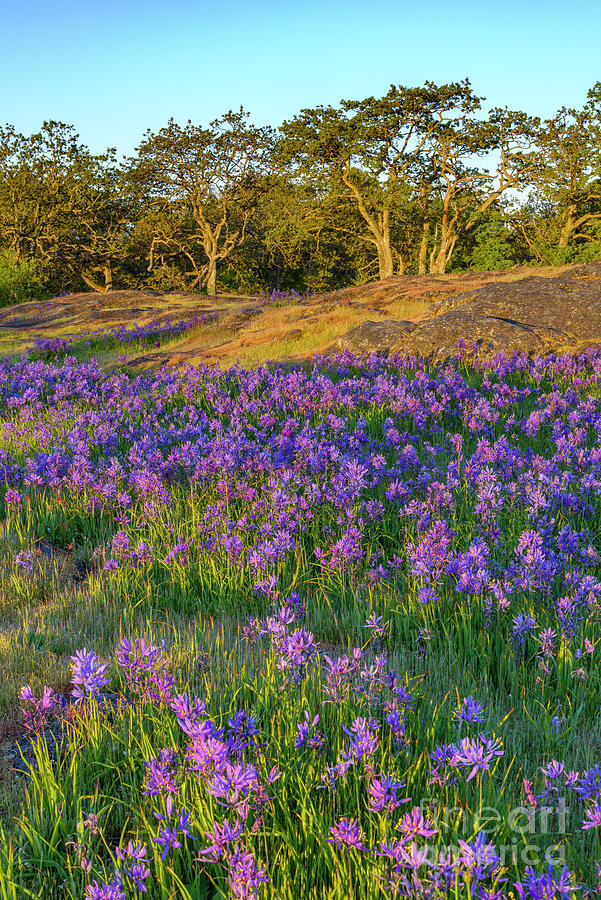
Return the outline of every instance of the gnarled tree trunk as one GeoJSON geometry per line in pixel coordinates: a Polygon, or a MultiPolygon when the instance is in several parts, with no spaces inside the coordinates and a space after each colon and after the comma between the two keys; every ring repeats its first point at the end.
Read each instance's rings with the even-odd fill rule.
{"type": "Polygon", "coordinates": [[[441,229],[441,234],[440,243],[434,249],[431,255],[430,264],[430,274],[445,274],[447,266],[454,250],[457,239],[457,235],[453,233],[453,229],[443,225],[441,229]]]}
{"type": "Polygon", "coordinates": [[[112,269],[111,260],[106,260],[103,269],[104,276],[105,282],[105,292],[109,292],[113,290],[112,269]]]}
{"type": "Polygon", "coordinates": [[[392,250],[389,243],[388,244],[383,240],[376,244],[378,255],[379,279],[382,280],[394,276],[394,262],[392,250]]]}

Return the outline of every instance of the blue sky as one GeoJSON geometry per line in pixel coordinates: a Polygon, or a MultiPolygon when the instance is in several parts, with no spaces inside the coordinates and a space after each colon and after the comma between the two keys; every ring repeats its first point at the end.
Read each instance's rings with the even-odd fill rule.
{"type": "Polygon", "coordinates": [[[506,3],[403,0],[271,2],[160,0],[106,0],[102,3],[35,0],[26,4],[5,4],[2,16],[3,38],[0,55],[0,122],[10,122],[26,134],[37,130],[45,118],[74,124],[83,142],[96,152],[113,145],[122,153],[131,153],[147,128],[158,129],[170,118],[206,124],[227,110],[243,105],[255,123],[277,125],[304,107],[385,94],[390,84],[419,85],[428,79],[440,83],[469,77],[476,93],[487,98],[484,106],[505,105],[550,117],[559,106],[582,106],[588,89],[601,78],[601,4],[596,0],[577,0],[559,3],[554,0],[510,0],[506,3]]]}

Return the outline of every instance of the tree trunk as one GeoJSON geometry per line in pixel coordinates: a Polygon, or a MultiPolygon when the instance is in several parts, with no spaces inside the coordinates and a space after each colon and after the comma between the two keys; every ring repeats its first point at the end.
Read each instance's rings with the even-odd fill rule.
{"type": "Polygon", "coordinates": [[[379,280],[383,280],[393,276],[394,274],[394,263],[392,251],[390,245],[383,240],[377,243],[379,274],[379,280]]]}
{"type": "Polygon", "coordinates": [[[566,220],[561,230],[558,243],[558,247],[563,249],[567,248],[570,237],[576,226],[577,205],[572,204],[568,207],[566,220]]]}
{"type": "Polygon", "coordinates": [[[105,292],[109,292],[113,290],[112,271],[111,261],[107,260],[104,265],[103,270],[105,281],[105,292]]]}
{"type": "Polygon", "coordinates": [[[104,292],[105,288],[94,280],[91,276],[83,272],[78,273],[86,285],[94,291],[97,292],[104,292]]]}
{"type": "Polygon", "coordinates": [[[418,274],[422,275],[426,274],[427,266],[427,259],[429,240],[429,235],[431,224],[428,218],[424,220],[423,229],[419,252],[418,263],[418,274]]]}
{"type": "MultiPolygon", "coordinates": [[[[452,239],[453,226],[450,220],[450,205],[452,198],[451,186],[449,184],[443,205],[442,218],[440,224],[440,245],[436,246],[436,238],[430,261],[430,274],[445,274],[447,265],[456,239],[452,239]]],[[[437,223],[436,236],[438,236],[438,225],[437,223]]]]}
{"type": "Polygon", "coordinates": [[[379,233],[376,238],[377,244],[379,271],[379,279],[382,280],[394,276],[394,261],[392,249],[390,243],[390,213],[389,209],[384,209],[383,213],[379,215],[379,233]]]}
{"type": "Polygon", "coordinates": [[[439,275],[444,274],[452,256],[457,240],[457,235],[453,233],[452,228],[442,226],[441,237],[439,246],[433,249],[430,259],[430,274],[435,274],[439,275]]]}
{"type": "Polygon", "coordinates": [[[216,289],[217,263],[216,258],[209,258],[208,266],[207,281],[207,295],[216,295],[216,289]]]}
{"type": "Polygon", "coordinates": [[[446,252],[444,247],[442,244],[441,246],[436,254],[430,269],[430,274],[442,275],[446,273],[447,259],[446,252]]]}
{"type": "Polygon", "coordinates": [[[383,280],[394,275],[394,265],[393,254],[390,242],[390,211],[387,207],[377,215],[377,219],[367,210],[364,200],[357,186],[343,172],[342,181],[355,197],[359,211],[368,226],[372,236],[368,240],[376,246],[378,255],[379,279],[383,280]]]}

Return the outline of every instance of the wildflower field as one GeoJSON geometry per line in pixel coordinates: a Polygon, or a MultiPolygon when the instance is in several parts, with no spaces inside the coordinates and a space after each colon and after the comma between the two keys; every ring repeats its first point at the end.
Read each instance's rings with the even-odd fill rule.
{"type": "Polygon", "coordinates": [[[498,357],[487,363],[462,357],[437,369],[411,358],[318,357],[304,367],[162,370],[133,377],[124,367],[108,372],[58,346],[38,346],[28,357],[0,362],[0,575],[0,717],[33,742],[35,760],[25,776],[5,771],[0,786],[0,900],[83,898],[92,900],[258,898],[266,900],[334,900],[387,897],[520,898],[587,897],[601,889],[601,349],[574,356],[498,357]],[[61,720],[63,736],[53,748],[46,726],[61,720]]]}

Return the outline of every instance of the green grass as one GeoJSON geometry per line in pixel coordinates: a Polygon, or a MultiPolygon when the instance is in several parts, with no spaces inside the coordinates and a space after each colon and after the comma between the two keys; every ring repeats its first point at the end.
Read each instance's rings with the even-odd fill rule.
{"type": "MultiPolygon", "coordinates": [[[[266,748],[256,759],[263,780],[274,764],[282,775],[269,791],[264,823],[250,839],[258,859],[268,866],[272,882],[261,890],[271,900],[374,898],[382,896],[383,858],[363,862],[359,852],[340,853],[328,842],[330,826],[341,816],[361,819],[370,848],[395,833],[384,817],[365,813],[366,771],[331,792],[318,789],[326,765],[335,763],[348,740],[341,727],[370,714],[369,696],[351,696],[323,705],[324,653],[334,656],[362,646],[373,656],[364,621],[373,613],[392,623],[385,643],[389,664],[412,692],[415,705],[407,717],[407,749],[396,752],[389,733],[383,733],[377,768],[405,779],[409,808],[432,798],[449,813],[440,823],[440,846],[472,838],[482,828],[510,853],[506,863],[508,883],[524,875],[521,851],[533,836],[512,824],[511,813],[524,807],[523,777],[541,786],[540,766],[558,758],[580,773],[601,760],[601,679],[595,657],[588,665],[587,681],[575,677],[574,648],[563,647],[542,679],[535,640],[528,639],[521,654],[513,652],[508,617],[487,622],[482,598],[462,596],[447,582],[435,609],[418,602],[419,581],[408,574],[405,547],[419,536],[415,524],[392,507],[379,523],[365,527],[368,555],[398,549],[406,563],[393,578],[372,587],[359,576],[327,574],[318,565],[312,550],[331,539],[338,511],[324,503],[306,525],[294,554],[289,554],[274,570],[283,595],[296,590],[307,603],[306,627],[322,644],[322,659],[299,686],[286,685],[274,652],[242,641],[241,630],[251,616],[266,616],[270,605],[254,589],[252,572],[229,563],[225,553],[191,550],[187,564],[166,565],[162,561],[179,534],[188,539],[198,536],[204,510],[225,500],[223,486],[208,478],[204,484],[173,483],[173,507],[149,519],[140,500],[134,504],[126,530],[136,540],[146,540],[155,550],[154,562],[110,573],[101,567],[117,525],[107,513],[89,513],[86,492],[28,492],[28,501],[15,513],[4,510],[0,548],[0,720],[18,728],[19,689],[29,683],[38,697],[44,684],[66,692],[70,677],[70,657],[85,645],[110,664],[111,690],[128,692],[112,653],[121,637],[135,635],[157,644],[165,639],[170,669],[178,689],[203,698],[218,725],[241,708],[256,714],[266,748]],[[438,787],[428,783],[429,750],[479,731],[502,738],[505,754],[477,777],[438,787]],[[319,713],[328,744],[325,752],[295,752],[296,727],[306,712],[319,713]],[[474,695],[486,710],[484,723],[461,730],[452,715],[462,697],[474,695]],[[39,555],[30,574],[14,570],[17,551],[49,545],[51,553],[39,555]],[[425,653],[418,637],[426,627],[432,633],[425,653]],[[565,722],[557,734],[552,721],[557,715],[565,722]]],[[[193,852],[206,844],[203,833],[226,814],[196,776],[185,781],[178,798],[200,839],[164,862],[149,836],[157,833],[156,813],[165,814],[165,798],[143,795],[144,761],[168,746],[183,752],[187,741],[170,709],[157,703],[132,704],[106,717],[93,702],[70,720],[70,752],[54,765],[42,740],[37,747],[39,773],[21,782],[5,769],[0,790],[0,900],[82,898],[87,881],[72,842],[86,843],[95,879],[109,877],[113,846],[130,839],[148,841],[153,876],[148,899],[210,900],[228,894],[221,868],[193,862],[193,852]],[[92,835],[82,822],[93,810],[102,830],[92,835]]],[[[560,843],[569,863],[591,884],[601,848],[598,833],[581,831],[582,810],[575,810],[564,834],[556,818],[545,832],[538,824],[534,836],[541,853],[560,843]]],[[[464,551],[480,526],[472,494],[463,486],[457,489],[456,545],[464,551]]],[[[522,508],[507,506],[498,520],[506,543],[494,560],[505,565],[529,519],[522,508]]],[[[353,426],[361,413],[370,438],[380,438],[389,409],[340,410],[353,426]]],[[[523,591],[515,607],[535,614],[538,627],[555,624],[551,612],[537,593],[523,591]]],[[[600,547],[601,507],[598,503],[588,521],[569,516],[573,528],[587,527],[600,547]]],[[[529,444],[535,453],[549,454],[550,435],[544,430],[529,444]]],[[[585,634],[596,646],[601,642],[600,620],[590,617],[585,634]]],[[[240,500],[227,501],[227,516],[235,522],[247,511],[240,500]]],[[[476,450],[477,436],[466,434],[465,456],[476,450]]],[[[262,476],[249,475],[246,482],[262,494],[262,476]]],[[[61,430],[46,411],[51,434],[58,442],[61,430]]],[[[493,427],[494,439],[507,433],[502,421],[493,427]]],[[[470,371],[472,386],[480,386],[482,375],[470,371]]],[[[439,465],[444,469],[451,456],[440,453],[439,465]]],[[[398,424],[411,432],[414,424],[408,418],[398,424]]],[[[526,417],[532,409],[530,399],[520,411],[526,417]]],[[[22,455],[41,449],[32,442],[22,455]]],[[[428,449],[419,447],[422,463],[428,449]]]]}
{"type": "MultiPolygon", "coordinates": [[[[305,792],[308,773],[291,752],[295,722],[319,704],[320,672],[316,669],[300,691],[281,691],[281,681],[269,660],[236,639],[248,613],[263,611],[238,572],[225,568],[176,568],[167,579],[161,570],[91,574],[84,584],[75,587],[59,561],[41,562],[30,576],[10,574],[15,547],[38,537],[47,501],[40,497],[30,514],[6,525],[2,539],[2,611],[0,717],[12,715],[20,686],[30,682],[37,693],[45,683],[64,689],[69,680],[69,657],[83,646],[93,647],[107,660],[122,634],[140,634],[155,642],[165,639],[177,683],[202,696],[223,719],[241,707],[253,710],[269,736],[271,757],[284,772],[285,783],[273,811],[275,830],[265,833],[261,854],[271,861],[270,897],[345,897],[350,887],[346,868],[333,867],[335,855],[325,842],[328,827],[338,815],[360,815],[364,798],[345,788],[325,807],[305,792]],[[209,665],[199,673],[195,661],[201,651],[209,654],[209,665]],[[321,860],[317,869],[305,865],[310,854],[321,860]]],[[[384,749],[383,764],[408,779],[407,795],[422,798],[433,792],[427,787],[425,748],[457,739],[458,732],[451,716],[459,697],[475,694],[488,713],[482,731],[502,733],[506,753],[492,775],[436,793],[440,805],[462,811],[467,823],[453,819],[447,832],[451,844],[478,831],[470,811],[487,807],[504,810],[522,806],[521,777],[534,778],[542,759],[569,757],[571,766],[582,772],[601,756],[598,676],[585,685],[571,681],[559,662],[545,686],[537,686],[533,645],[518,667],[504,637],[486,629],[477,608],[468,613],[449,596],[434,619],[411,596],[411,589],[404,578],[382,590],[356,593],[352,583],[323,580],[301,557],[301,572],[283,571],[281,580],[311,599],[306,627],[341,653],[365,642],[364,618],[373,611],[393,621],[390,664],[416,686],[417,707],[410,726],[410,747],[400,760],[384,749]],[[426,624],[435,632],[426,659],[416,655],[416,634],[426,624]],[[560,708],[569,724],[560,737],[554,738],[551,720],[560,708]]],[[[4,890],[13,884],[17,896],[53,897],[82,896],[84,877],[65,848],[76,836],[84,813],[94,807],[103,825],[102,843],[117,844],[121,834],[146,836],[152,816],[152,803],[140,803],[141,761],[162,746],[183,745],[168,712],[147,707],[119,712],[109,724],[97,713],[73,725],[72,755],[53,767],[43,744],[39,748],[41,774],[20,787],[6,786],[3,797],[5,825],[4,890]],[[7,847],[13,845],[18,856],[10,862],[7,847]],[[25,802],[26,816],[17,812],[21,796],[25,802]],[[30,871],[18,869],[25,859],[30,871]]],[[[186,862],[172,869],[155,856],[157,881],[150,896],[213,896],[213,887],[186,862]]],[[[359,710],[351,699],[325,711],[323,721],[332,741],[327,755],[334,760],[343,743],[337,722],[349,722],[359,710]]],[[[192,786],[183,803],[194,812],[197,830],[208,830],[217,808],[192,786]]],[[[190,508],[182,488],[172,518],[191,535],[197,525],[196,504],[190,508]]],[[[376,897],[374,883],[351,859],[355,897],[376,897]]],[[[98,520],[88,533],[74,528],[69,536],[87,548],[106,537],[98,520]]],[[[588,837],[577,833],[570,856],[586,860],[588,837]]],[[[158,524],[148,530],[154,544],[168,539],[158,524]]],[[[496,836],[509,846],[516,836],[504,825],[496,836]]],[[[538,836],[545,846],[554,844],[557,834],[538,836]]],[[[366,837],[373,843],[384,836],[376,829],[366,837]]],[[[120,686],[113,668],[113,689],[120,686]]]]}

